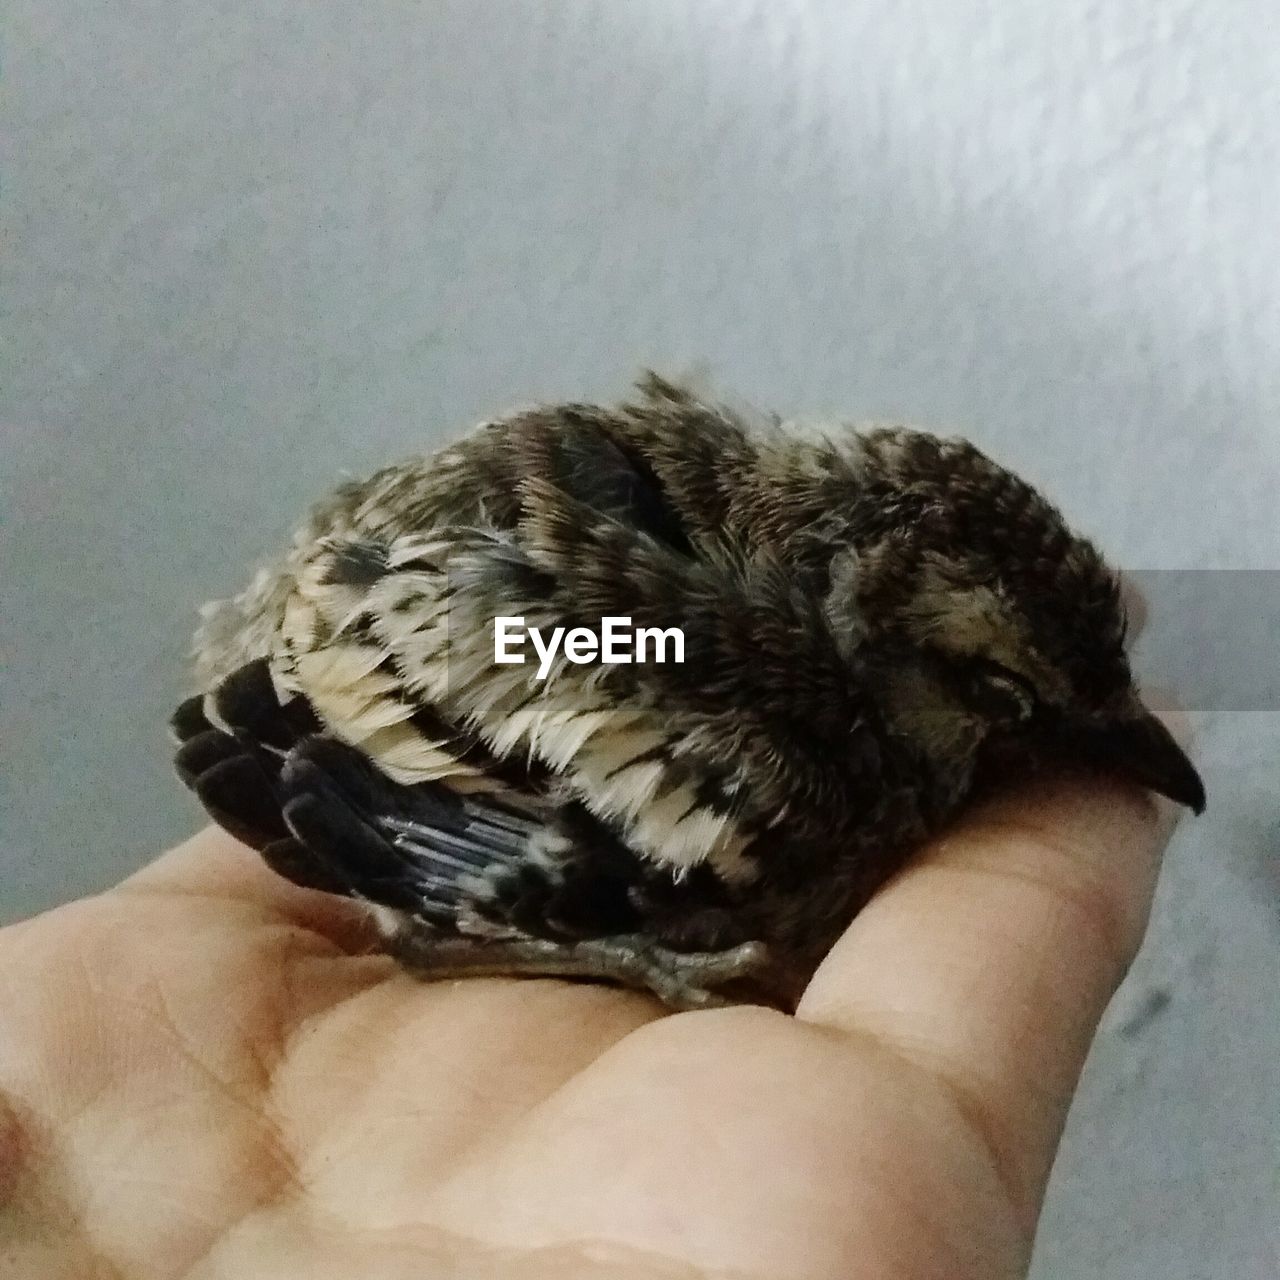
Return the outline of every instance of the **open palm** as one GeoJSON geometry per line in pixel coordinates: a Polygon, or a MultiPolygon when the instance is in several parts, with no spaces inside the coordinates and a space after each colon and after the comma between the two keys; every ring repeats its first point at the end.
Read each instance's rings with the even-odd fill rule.
{"type": "Polygon", "coordinates": [[[1009,1277],[1022,1275],[1061,1122],[1097,1020],[1139,943],[1169,815],[1142,797],[1102,782],[1066,780],[987,805],[917,859],[861,915],[819,971],[794,1018],[754,1007],[671,1015],[640,993],[545,979],[422,983],[374,952],[359,909],[276,879],[230,837],[207,831],[109,892],[0,931],[0,1276],[420,1280],[430,1277],[841,1277],[1009,1277]]]}

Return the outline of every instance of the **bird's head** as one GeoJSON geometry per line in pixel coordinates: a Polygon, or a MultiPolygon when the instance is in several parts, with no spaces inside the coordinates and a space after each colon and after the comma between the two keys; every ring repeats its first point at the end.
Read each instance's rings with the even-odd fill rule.
{"type": "Polygon", "coordinates": [[[1126,615],[1119,579],[1089,542],[1073,534],[1041,494],[968,443],[894,428],[861,436],[863,491],[850,533],[853,549],[833,561],[827,609],[837,634],[850,637],[872,670],[886,727],[924,753],[937,770],[961,785],[986,763],[1066,757],[1114,772],[1201,812],[1205,800],[1202,780],[1181,747],[1138,697],[1126,650],[1126,615]]]}

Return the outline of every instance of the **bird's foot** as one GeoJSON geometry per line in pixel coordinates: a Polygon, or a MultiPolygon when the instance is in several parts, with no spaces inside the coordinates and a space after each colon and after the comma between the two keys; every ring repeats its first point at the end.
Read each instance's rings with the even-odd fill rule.
{"type": "Polygon", "coordinates": [[[688,1010],[717,1007],[740,1002],[718,990],[727,984],[756,976],[769,967],[772,957],[765,943],[749,941],[721,951],[681,952],[637,938],[625,937],[597,940],[577,946],[590,948],[602,976],[648,989],[673,1010],[688,1010]]]}
{"type": "Polygon", "coordinates": [[[679,1011],[718,1007],[742,1001],[719,990],[727,984],[759,978],[772,966],[773,958],[766,944],[752,940],[720,951],[680,952],[631,935],[564,943],[538,939],[473,940],[425,936],[409,931],[391,940],[391,949],[404,964],[431,979],[474,976],[542,976],[607,981],[650,991],[671,1008],[679,1011]]]}

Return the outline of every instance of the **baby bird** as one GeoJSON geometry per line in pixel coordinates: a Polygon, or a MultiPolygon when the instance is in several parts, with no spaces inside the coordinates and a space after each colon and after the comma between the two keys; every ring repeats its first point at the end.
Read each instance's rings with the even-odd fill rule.
{"type": "Polygon", "coordinates": [[[1034,489],[966,442],[895,427],[805,440],[774,421],[758,425],[650,374],[635,404],[542,407],[486,424],[459,443],[344,486],[315,510],[283,557],[233,600],[206,606],[196,645],[200,692],[174,713],[178,771],[214,819],[294,883],[368,902],[393,953],[427,976],[539,974],[605,980],[649,990],[675,1009],[751,1000],[791,1009],[813,969],[877,887],[989,777],[1021,764],[1068,758],[1111,771],[1201,811],[1204,786],[1184,752],[1139,701],[1125,651],[1125,621],[1116,574],[1034,489]],[[566,647],[542,665],[497,660],[496,620],[520,618],[528,628],[600,629],[605,618],[683,635],[683,660],[608,662],[566,647]]]}

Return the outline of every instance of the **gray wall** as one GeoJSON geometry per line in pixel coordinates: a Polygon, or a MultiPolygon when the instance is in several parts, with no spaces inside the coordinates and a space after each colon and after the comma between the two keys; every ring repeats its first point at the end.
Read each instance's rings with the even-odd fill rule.
{"type": "MultiPolygon", "coordinates": [[[[199,821],[169,776],[161,721],[181,687],[183,653],[197,602],[230,589],[335,477],[435,443],[471,421],[530,398],[616,396],[639,365],[708,373],[716,385],[785,412],[888,416],[961,429],[1042,483],[1127,566],[1170,569],[1280,566],[1280,362],[1280,37],[1264,0],[1027,4],[978,0],[577,3],[468,0],[262,5],[240,0],[15,0],[9,9],[5,110],[16,126],[0,199],[10,228],[3,351],[4,684],[3,913],[10,918],[109,883],[199,821]]],[[[1037,1277],[1258,1277],[1275,1274],[1280,1097],[1278,715],[1208,706],[1199,721],[1212,808],[1173,848],[1149,945],[1101,1035],[1056,1176],[1037,1262],[1037,1277]]]]}

